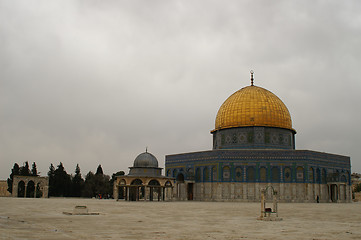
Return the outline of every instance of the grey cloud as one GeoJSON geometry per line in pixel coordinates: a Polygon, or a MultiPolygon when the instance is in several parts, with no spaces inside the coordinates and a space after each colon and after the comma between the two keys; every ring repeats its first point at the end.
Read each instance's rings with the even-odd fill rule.
{"type": "Polygon", "coordinates": [[[360,97],[361,84],[359,77],[361,19],[358,13],[361,8],[359,1],[340,2],[336,1],[269,2],[265,1],[200,1],[55,1],[36,4],[25,1],[0,1],[0,155],[2,166],[0,173],[2,179],[7,178],[14,162],[35,161],[44,176],[51,162],[56,165],[62,160],[67,171],[73,172],[78,162],[84,175],[101,163],[107,175],[119,170],[127,170],[137,155],[148,147],[163,166],[165,154],[211,149],[212,144],[211,131],[219,107],[228,96],[240,88],[249,84],[249,70],[254,68],[256,84],[272,91],[284,101],[292,115],[298,149],[312,149],[351,156],[352,170],[361,172],[359,143],[360,97]]]}

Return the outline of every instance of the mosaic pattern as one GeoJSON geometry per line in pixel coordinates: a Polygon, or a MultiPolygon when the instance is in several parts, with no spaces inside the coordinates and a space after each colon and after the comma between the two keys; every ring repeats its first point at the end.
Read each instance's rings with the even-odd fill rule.
{"type": "Polygon", "coordinates": [[[294,132],[290,130],[286,129],[269,127],[239,127],[237,128],[233,128],[218,130],[211,133],[214,135],[213,140],[213,149],[254,149],[259,148],[263,149],[267,148],[282,149],[294,149],[294,132]]]}
{"type": "Polygon", "coordinates": [[[173,155],[166,156],[165,166],[167,174],[173,173],[174,178],[180,173],[184,173],[187,180],[191,180],[193,177],[190,173],[189,175],[185,172],[196,172],[196,182],[261,182],[289,182],[326,183],[328,175],[339,172],[349,181],[350,169],[350,158],[345,156],[304,150],[256,150],[216,150],[173,155]]]}

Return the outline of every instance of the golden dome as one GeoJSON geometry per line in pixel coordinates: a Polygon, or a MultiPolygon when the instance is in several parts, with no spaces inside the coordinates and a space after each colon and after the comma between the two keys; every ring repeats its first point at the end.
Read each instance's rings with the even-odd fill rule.
{"type": "Polygon", "coordinates": [[[292,123],[290,114],[284,103],[273,93],[263,88],[251,85],[243,88],[231,95],[221,106],[217,114],[214,131],[222,129],[237,127],[261,126],[268,127],[275,127],[288,129],[295,131],[292,127],[292,123]]]}

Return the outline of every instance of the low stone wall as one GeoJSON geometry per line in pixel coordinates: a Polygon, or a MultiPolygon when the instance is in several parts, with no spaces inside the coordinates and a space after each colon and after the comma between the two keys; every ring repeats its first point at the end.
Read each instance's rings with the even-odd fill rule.
{"type": "Polygon", "coordinates": [[[354,192],[354,197],[353,201],[356,202],[361,202],[361,192],[354,192]]]}
{"type": "Polygon", "coordinates": [[[10,197],[11,195],[11,193],[7,191],[8,187],[7,181],[5,180],[0,180],[0,197],[10,197]]]}

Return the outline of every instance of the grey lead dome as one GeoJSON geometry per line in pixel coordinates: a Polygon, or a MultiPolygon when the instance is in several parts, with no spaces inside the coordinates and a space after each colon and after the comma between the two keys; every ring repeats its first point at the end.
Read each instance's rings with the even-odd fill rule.
{"type": "Polygon", "coordinates": [[[150,153],[146,152],[139,154],[134,161],[133,167],[143,167],[154,168],[158,168],[158,161],[155,156],[150,153]]]}

